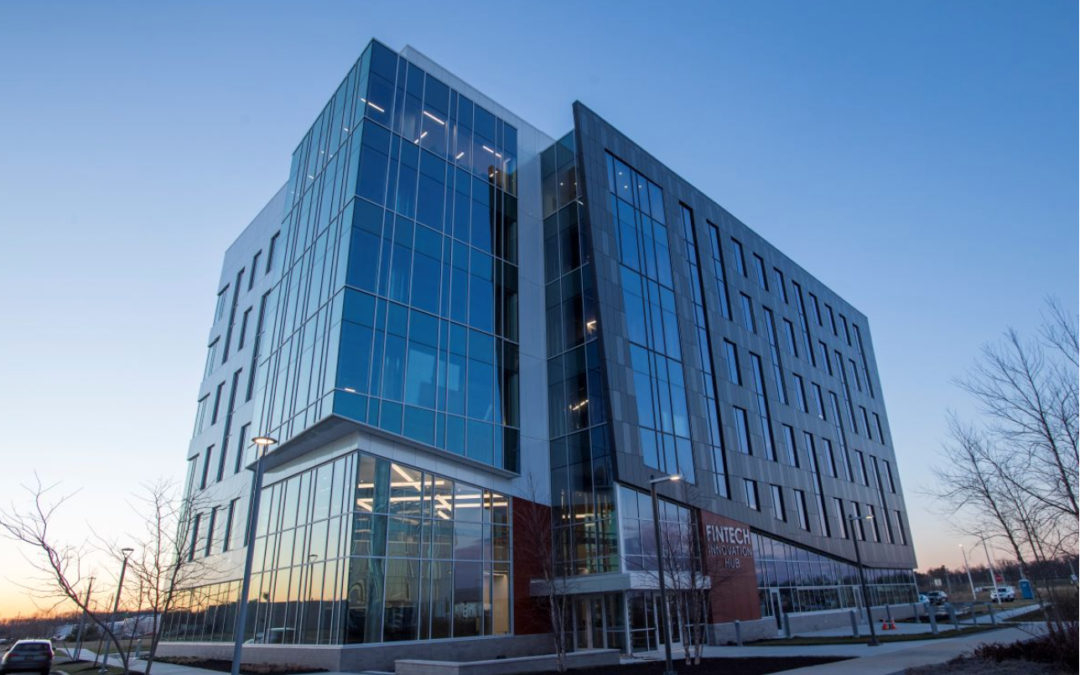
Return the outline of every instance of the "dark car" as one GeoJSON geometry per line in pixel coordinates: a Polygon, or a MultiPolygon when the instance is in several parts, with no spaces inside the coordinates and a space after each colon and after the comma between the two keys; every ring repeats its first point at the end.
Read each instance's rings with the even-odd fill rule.
{"type": "Polygon", "coordinates": [[[0,674],[19,672],[34,671],[47,675],[51,670],[53,658],[53,650],[51,642],[44,640],[20,640],[13,645],[3,656],[0,660],[0,674]]]}

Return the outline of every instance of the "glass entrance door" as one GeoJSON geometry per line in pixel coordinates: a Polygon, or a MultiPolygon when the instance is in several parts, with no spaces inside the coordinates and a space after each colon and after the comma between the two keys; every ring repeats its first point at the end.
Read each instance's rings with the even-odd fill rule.
{"type": "Polygon", "coordinates": [[[582,596],[575,599],[574,604],[574,648],[578,650],[587,649],[600,649],[605,647],[605,634],[604,605],[602,596],[582,596]]]}
{"type": "Polygon", "coordinates": [[[784,611],[781,600],[779,590],[775,588],[771,588],[769,591],[769,596],[773,615],[775,619],[778,629],[782,629],[783,625],[783,615],[784,611]]]}

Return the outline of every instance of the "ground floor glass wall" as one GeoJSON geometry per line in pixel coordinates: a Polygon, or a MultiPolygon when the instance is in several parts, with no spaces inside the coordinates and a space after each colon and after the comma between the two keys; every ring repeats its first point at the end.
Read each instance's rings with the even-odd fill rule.
{"type": "MultiPolygon", "coordinates": [[[[287,644],[348,644],[506,635],[511,632],[510,505],[506,496],[363,453],[353,453],[264,488],[254,541],[254,560],[245,639],[260,643],[287,644]]],[[[164,639],[171,641],[232,641],[239,580],[190,589],[182,593],[164,621],[164,639]]]]}
{"type": "MultiPolygon", "coordinates": [[[[789,613],[855,608],[861,606],[858,571],[855,565],[833,559],[817,553],[758,533],[753,533],[753,544],[762,616],[778,616],[789,613]]],[[[867,568],[865,572],[872,605],[912,603],[918,601],[913,571],[904,569],[876,569],[867,568]]]]}

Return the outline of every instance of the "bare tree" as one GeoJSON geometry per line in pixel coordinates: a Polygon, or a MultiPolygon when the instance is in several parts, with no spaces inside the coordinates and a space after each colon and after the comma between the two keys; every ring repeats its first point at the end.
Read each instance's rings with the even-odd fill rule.
{"type": "MultiPolygon", "coordinates": [[[[179,484],[170,479],[161,478],[155,482],[144,484],[134,507],[141,515],[141,533],[132,536],[134,552],[129,559],[129,573],[140,589],[139,608],[149,613],[151,642],[145,658],[144,675],[149,675],[162,637],[162,621],[172,609],[182,591],[201,584],[215,571],[205,557],[197,556],[194,523],[196,515],[207,508],[205,493],[192,489],[184,492],[179,484]]],[[[104,550],[117,551],[118,547],[105,542],[104,550]]],[[[136,632],[142,620],[136,619],[136,632]]]]}
{"type": "MultiPolygon", "coordinates": [[[[950,414],[949,441],[945,444],[943,462],[935,470],[938,484],[927,491],[951,518],[957,530],[983,538],[1006,549],[1015,559],[1023,576],[1033,580],[1042,600],[1050,596],[1050,579],[1042,571],[1053,569],[1057,561],[1072,559],[1077,553],[1078,517],[1077,499],[1080,465],[1078,417],[1079,411],[1077,320],[1051,298],[1037,339],[1026,339],[1010,328],[999,342],[985,346],[972,369],[956,383],[975,398],[980,416],[976,423],[965,423],[950,414]]],[[[1044,604],[1050,631],[1063,632],[1067,620],[1058,607],[1044,604]]]]}
{"type": "Polygon", "coordinates": [[[539,592],[538,619],[551,630],[557,672],[565,672],[572,608],[571,603],[577,581],[567,563],[568,550],[558,551],[555,536],[556,530],[553,526],[552,508],[543,505],[542,494],[534,475],[529,474],[521,502],[516,502],[513,516],[514,546],[522,555],[515,558],[528,561],[527,567],[518,566],[514,573],[532,579],[531,588],[539,592]]]}
{"type": "Polygon", "coordinates": [[[29,506],[19,509],[13,503],[9,508],[0,510],[0,534],[27,548],[27,559],[41,575],[26,587],[33,598],[51,603],[50,610],[69,603],[85,613],[89,619],[115,647],[126,674],[129,667],[129,658],[110,622],[107,613],[96,611],[96,604],[92,599],[88,602],[82,591],[91,572],[90,549],[85,543],[78,545],[60,541],[53,532],[53,527],[62,508],[72,495],[52,496],[56,485],[45,486],[35,473],[35,484],[22,487],[29,496],[29,506]]]}

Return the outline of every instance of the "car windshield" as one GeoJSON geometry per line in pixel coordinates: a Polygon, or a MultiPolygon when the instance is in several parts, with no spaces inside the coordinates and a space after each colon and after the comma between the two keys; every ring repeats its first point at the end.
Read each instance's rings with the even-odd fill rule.
{"type": "Polygon", "coordinates": [[[14,651],[25,652],[40,652],[49,650],[49,645],[42,643],[22,643],[24,644],[19,644],[14,647],[14,651]]]}

